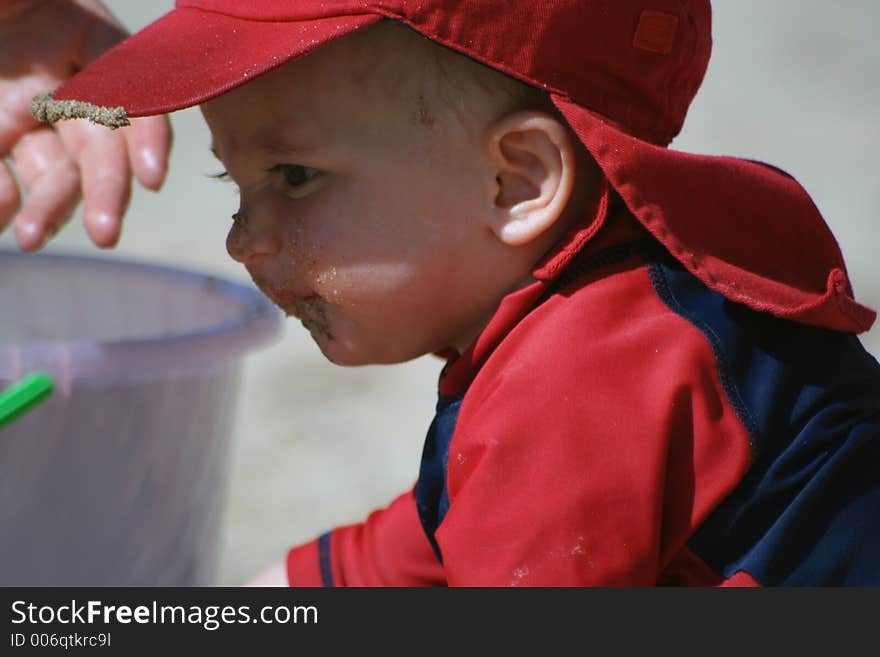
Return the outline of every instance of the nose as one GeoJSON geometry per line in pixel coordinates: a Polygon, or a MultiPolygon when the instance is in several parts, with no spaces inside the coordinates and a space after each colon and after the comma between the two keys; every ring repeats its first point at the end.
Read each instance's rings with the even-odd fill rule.
{"type": "Polygon", "coordinates": [[[233,224],[228,233],[226,243],[227,251],[233,259],[246,265],[258,259],[277,255],[280,251],[281,244],[275,229],[270,225],[252,220],[245,211],[240,211],[232,215],[233,224]]]}

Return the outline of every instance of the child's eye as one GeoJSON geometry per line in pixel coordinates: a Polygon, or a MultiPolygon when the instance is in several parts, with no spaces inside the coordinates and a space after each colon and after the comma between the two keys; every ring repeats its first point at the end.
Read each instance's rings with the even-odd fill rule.
{"type": "MultiPolygon", "coordinates": [[[[224,182],[231,183],[233,181],[229,173],[225,170],[214,174],[208,174],[207,177],[213,180],[218,180],[224,182]]],[[[235,190],[236,194],[238,194],[240,190],[236,185],[235,190]]]]}
{"type": "Polygon", "coordinates": [[[290,187],[295,188],[302,186],[319,175],[319,171],[313,168],[292,164],[278,164],[272,168],[272,171],[276,171],[280,173],[283,178],[285,184],[290,187]]]}

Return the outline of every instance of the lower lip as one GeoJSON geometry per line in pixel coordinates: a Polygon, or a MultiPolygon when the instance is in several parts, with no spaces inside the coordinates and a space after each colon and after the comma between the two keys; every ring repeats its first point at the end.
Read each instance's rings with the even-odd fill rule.
{"type": "Polygon", "coordinates": [[[297,309],[302,307],[304,302],[314,297],[314,295],[305,297],[296,295],[290,292],[272,289],[264,290],[271,300],[289,316],[299,317],[297,309]]]}

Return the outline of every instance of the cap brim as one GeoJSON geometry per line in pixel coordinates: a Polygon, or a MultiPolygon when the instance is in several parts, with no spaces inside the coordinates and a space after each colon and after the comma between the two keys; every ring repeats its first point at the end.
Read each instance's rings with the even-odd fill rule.
{"type": "Polygon", "coordinates": [[[838,243],[805,190],[790,175],[766,164],[734,158],[686,153],[652,144],[624,132],[613,123],[558,94],[551,94],[553,102],[603,171],[604,175],[635,217],[681,263],[711,289],[752,308],[784,318],[845,331],[861,332],[869,329],[877,314],[855,301],[838,243]]]}
{"type": "Polygon", "coordinates": [[[307,21],[253,21],[190,8],[176,8],[108,51],[70,78],[51,94],[54,100],[83,102],[100,107],[122,107],[129,118],[162,114],[199,104],[247,82],[255,77],[350,33],[381,20],[381,16],[369,14],[319,18],[307,21]]]}

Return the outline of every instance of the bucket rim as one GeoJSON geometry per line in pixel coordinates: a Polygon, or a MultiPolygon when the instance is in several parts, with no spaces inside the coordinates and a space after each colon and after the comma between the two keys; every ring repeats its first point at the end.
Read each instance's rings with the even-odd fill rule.
{"type": "Polygon", "coordinates": [[[54,370],[65,379],[110,375],[113,371],[121,374],[134,368],[143,373],[166,368],[167,363],[173,356],[173,369],[203,368],[212,364],[225,364],[275,340],[280,334],[283,324],[283,314],[269,299],[255,288],[225,277],[183,266],[148,261],[137,257],[97,256],[61,251],[29,253],[0,248],[0,263],[18,259],[33,262],[39,259],[130,272],[134,270],[143,274],[173,278],[197,288],[204,287],[233,301],[241,308],[234,318],[208,326],[174,333],[114,339],[38,340],[30,342],[0,341],[0,379],[15,379],[42,365],[44,369],[54,370]]]}

